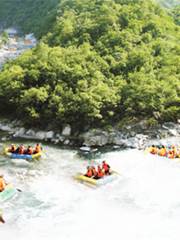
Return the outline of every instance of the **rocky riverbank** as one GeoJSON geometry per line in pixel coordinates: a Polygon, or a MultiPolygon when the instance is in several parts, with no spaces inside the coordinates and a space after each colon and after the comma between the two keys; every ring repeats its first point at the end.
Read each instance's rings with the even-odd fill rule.
{"type": "MultiPolygon", "coordinates": [[[[17,30],[13,28],[8,28],[10,29],[5,29],[4,32],[7,36],[6,43],[1,44],[1,36],[0,39],[0,70],[4,64],[9,60],[12,60],[16,58],[23,53],[23,52],[36,46],[37,42],[37,41],[33,34],[28,34],[24,36],[19,36],[18,30],[17,30]]],[[[2,30],[1,30],[0,33],[4,31],[2,30]]]]}
{"type": "Polygon", "coordinates": [[[56,131],[51,130],[45,131],[33,129],[28,129],[24,128],[22,122],[15,120],[10,122],[9,120],[0,120],[0,130],[4,132],[3,136],[1,136],[1,140],[13,139],[15,138],[34,139],[38,141],[46,141],[61,145],[68,146],[86,146],[90,148],[95,147],[111,146],[114,148],[121,148],[119,147],[128,148],[137,148],[142,149],[153,140],[151,139],[159,141],[164,138],[173,137],[180,137],[180,122],[175,123],[169,122],[159,125],[155,127],[147,127],[145,120],[133,125],[129,125],[121,129],[112,128],[111,130],[91,129],[86,132],[77,135],[72,134],[72,130],[70,125],[65,125],[62,131],[56,131]]]}

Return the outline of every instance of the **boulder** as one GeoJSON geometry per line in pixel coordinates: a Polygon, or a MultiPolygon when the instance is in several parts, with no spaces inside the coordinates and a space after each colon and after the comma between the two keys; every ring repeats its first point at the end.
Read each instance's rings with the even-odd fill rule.
{"type": "Polygon", "coordinates": [[[103,146],[109,143],[108,140],[108,133],[104,131],[97,129],[99,130],[96,129],[92,130],[82,135],[81,136],[83,140],[84,140],[83,145],[90,146],[103,146]]]}
{"type": "Polygon", "coordinates": [[[49,131],[47,132],[46,133],[46,139],[52,139],[54,135],[54,132],[53,131],[49,131]]]}
{"type": "Polygon", "coordinates": [[[71,134],[71,127],[68,123],[67,125],[65,125],[62,131],[62,135],[65,136],[70,136],[71,134]]]}
{"type": "Polygon", "coordinates": [[[169,129],[169,132],[171,136],[178,136],[178,131],[175,129],[169,129]]]}
{"type": "Polygon", "coordinates": [[[26,129],[25,131],[25,128],[21,128],[19,129],[15,132],[13,136],[16,137],[23,137],[25,133],[26,129]]]}
{"type": "Polygon", "coordinates": [[[42,140],[46,139],[46,132],[44,131],[39,131],[37,132],[36,133],[36,139],[42,140]]]}
{"type": "Polygon", "coordinates": [[[67,138],[64,142],[64,145],[69,145],[70,144],[70,140],[68,139],[67,138]]]}
{"type": "Polygon", "coordinates": [[[29,129],[26,133],[27,136],[35,137],[36,135],[35,131],[31,129],[29,129]]]}
{"type": "Polygon", "coordinates": [[[9,132],[15,130],[13,129],[14,127],[10,124],[6,124],[0,123],[0,130],[9,132]]]}

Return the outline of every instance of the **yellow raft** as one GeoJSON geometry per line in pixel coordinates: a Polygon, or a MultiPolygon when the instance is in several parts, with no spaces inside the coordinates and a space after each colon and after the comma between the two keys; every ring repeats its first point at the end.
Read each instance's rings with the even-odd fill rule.
{"type": "Polygon", "coordinates": [[[85,183],[91,186],[97,186],[104,185],[115,180],[115,178],[116,180],[119,174],[117,172],[113,171],[111,171],[111,175],[107,175],[102,178],[98,179],[95,179],[84,176],[82,173],[78,173],[74,178],[80,182],[83,183],[85,183]]]}

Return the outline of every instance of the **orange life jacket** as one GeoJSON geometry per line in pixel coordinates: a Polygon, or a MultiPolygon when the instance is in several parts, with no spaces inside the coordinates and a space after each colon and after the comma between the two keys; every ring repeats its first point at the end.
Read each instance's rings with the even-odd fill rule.
{"type": "Polygon", "coordinates": [[[151,147],[149,151],[151,154],[157,154],[157,148],[155,147],[151,147]]]}
{"type": "Polygon", "coordinates": [[[35,150],[34,152],[37,153],[41,152],[41,148],[40,145],[36,145],[35,150]]]}
{"type": "Polygon", "coordinates": [[[161,148],[159,152],[159,155],[162,156],[166,156],[167,152],[165,148],[161,148]]]}
{"type": "Polygon", "coordinates": [[[88,169],[87,173],[85,174],[89,177],[92,177],[93,175],[93,173],[91,169],[88,169]]]}
{"type": "Polygon", "coordinates": [[[2,178],[0,178],[0,192],[2,192],[5,188],[6,185],[4,179],[2,178]]]}
{"type": "Polygon", "coordinates": [[[102,170],[103,169],[98,169],[98,175],[96,175],[100,178],[104,176],[104,174],[102,170]]]}

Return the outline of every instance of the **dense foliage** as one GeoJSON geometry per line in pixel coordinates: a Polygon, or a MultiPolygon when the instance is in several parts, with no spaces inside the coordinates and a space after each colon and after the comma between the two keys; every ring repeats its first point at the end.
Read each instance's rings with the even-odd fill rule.
{"type": "Polygon", "coordinates": [[[146,0],[61,0],[56,21],[48,33],[36,48],[25,53],[13,62],[8,63],[0,74],[0,92],[1,112],[5,111],[14,112],[28,124],[46,126],[49,122],[54,126],[60,127],[65,123],[69,123],[76,129],[83,129],[83,126],[95,126],[112,125],[120,121],[132,119],[136,120],[144,118],[149,119],[150,124],[156,121],[175,120],[180,117],[180,47],[179,43],[180,37],[180,26],[174,24],[173,19],[159,6],[146,0]]]}
{"type": "Polygon", "coordinates": [[[179,25],[180,25],[180,5],[178,6],[177,6],[173,8],[171,14],[172,12],[172,15],[174,18],[176,24],[179,25]]]}
{"type": "Polygon", "coordinates": [[[1,0],[0,3],[0,25],[7,27],[11,26],[20,27],[22,31],[27,33],[32,32],[38,37],[39,37],[48,32],[49,28],[56,18],[57,7],[59,2],[59,0],[1,0]]]}

